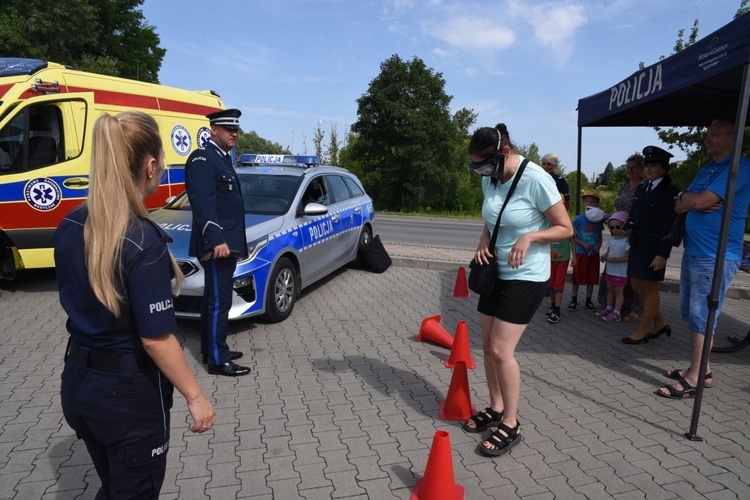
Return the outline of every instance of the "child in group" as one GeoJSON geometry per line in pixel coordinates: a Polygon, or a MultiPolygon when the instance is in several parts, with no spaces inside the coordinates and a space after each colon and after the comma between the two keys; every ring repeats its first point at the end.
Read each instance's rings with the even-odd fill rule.
{"type": "Polygon", "coordinates": [[[622,321],[620,312],[624,301],[624,291],[628,278],[627,273],[629,246],[628,232],[623,229],[628,217],[628,212],[619,211],[610,216],[607,224],[611,234],[607,250],[601,257],[601,262],[606,262],[605,269],[605,279],[608,283],[607,292],[607,308],[595,313],[605,321],[612,322],[622,321]]]}
{"type": "Polygon", "coordinates": [[[578,304],[577,298],[579,286],[586,285],[586,296],[585,307],[588,311],[596,312],[596,308],[592,302],[593,286],[598,283],[600,262],[598,257],[602,242],[603,222],[605,215],[599,207],[600,198],[597,190],[588,190],[583,193],[582,199],[586,209],[585,213],[577,215],[573,222],[575,246],[575,261],[573,265],[572,286],[572,297],[568,307],[568,311],[575,311],[578,304]]]}
{"type": "Polygon", "coordinates": [[[575,265],[575,254],[571,251],[575,244],[574,239],[572,238],[550,244],[551,265],[550,278],[548,284],[548,294],[550,298],[550,308],[546,315],[547,321],[551,323],[555,323],[559,322],[561,314],[560,308],[561,306],[566,277],[569,264],[575,265]]]}

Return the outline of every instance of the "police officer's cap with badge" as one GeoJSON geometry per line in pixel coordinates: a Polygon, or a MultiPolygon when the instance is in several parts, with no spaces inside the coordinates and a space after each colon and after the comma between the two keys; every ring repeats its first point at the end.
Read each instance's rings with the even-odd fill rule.
{"type": "Polygon", "coordinates": [[[644,157],[643,162],[644,165],[651,163],[651,164],[656,163],[660,164],[665,170],[669,170],[669,164],[670,160],[673,156],[672,154],[665,150],[656,146],[647,146],[642,151],[644,157]]]}
{"type": "Polygon", "coordinates": [[[229,130],[233,130],[234,131],[239,130],[240,126],[239,118],[242,114],[239,109],[226,109],[207,114],[206,116],[209,120],[211,126],[219,126],[229,130]]]}

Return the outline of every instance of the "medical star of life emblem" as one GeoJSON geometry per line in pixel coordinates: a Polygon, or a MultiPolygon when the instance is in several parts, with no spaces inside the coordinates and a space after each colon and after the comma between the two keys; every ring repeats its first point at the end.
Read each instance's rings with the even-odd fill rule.
{"type": "Polygon", "coordinates": [[[202,127],[198,130],[197,137],[197,146],[200,148],[205,148],[211,138],[211,131],[206,127],[202,127]]]}
{"type": "Polygon", "coordinates": [[[28,182],[24,189],[24,195],[27,203],[35,209],[41,211],[48,211],[57,207],[62,199],[62,193],[58,184],[50,178],[37,178],[28,182]]]}
{"type": "Polygon", "coordinates": [[[181,125],[177,125],[172,129],[171,136],[171,140],[173,148],[180,156],[187,156],[190,152],[192,148],[192,140],[186,128],[181,125]]]}

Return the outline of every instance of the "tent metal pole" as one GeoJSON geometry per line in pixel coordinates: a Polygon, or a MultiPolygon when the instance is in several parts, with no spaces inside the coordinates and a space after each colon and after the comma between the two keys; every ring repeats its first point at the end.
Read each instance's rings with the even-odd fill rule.
{"type": "Polygon", "coordinates": [[[684,436],[693,441],[703,441],[696,433],[700,414],[706,371],[712,343],[715,320],[715,314],[718,309],[718,300],[726,257],[726,253],[737,179],[738,167],[742,152],[742,144],[750,95],[750,64],[744,64],[740,95],[735,123],[734,139],[726,190],[723,202],[724,208],[710,294],[707,298],[709,307],[708,316],[704,333],[704,342],[699,370],[695,401],[693,407],[690,429],[684,436]]]}
{"type": "Polygon", "coordinates": [[[582,127],[578,126],[577,149],[577,171],[576,200],[576,215],[581,214],[581,209],[580,205],[581,199],[581,164],[582,142],[582,127]]]}

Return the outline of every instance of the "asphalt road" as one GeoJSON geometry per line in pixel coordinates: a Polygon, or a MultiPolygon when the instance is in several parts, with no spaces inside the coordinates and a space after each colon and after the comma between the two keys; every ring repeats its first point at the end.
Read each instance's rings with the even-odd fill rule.
{"type": "MultiPolygon", "coordinates": [[[[387,215],[376,215],[376,229],[380,234],[383,241],[392,244],[475,250],[481,232],[482,221],[477,219],[456,219],[421,216],[387,215]]],[[[670,260],[673,264],[681,262],[683,251],[682,247],[677,247],[672,249],[670,260]]],[[[605,229],[603,234],[604,240],[603,248],[606,248],[607,242],[610,236],[609,231],[605,229]]]]}

